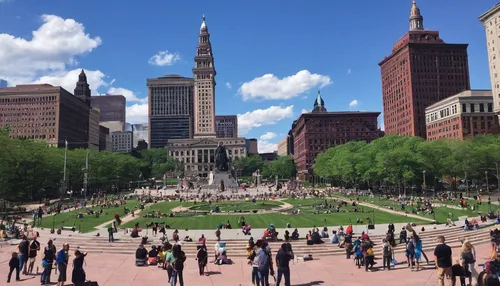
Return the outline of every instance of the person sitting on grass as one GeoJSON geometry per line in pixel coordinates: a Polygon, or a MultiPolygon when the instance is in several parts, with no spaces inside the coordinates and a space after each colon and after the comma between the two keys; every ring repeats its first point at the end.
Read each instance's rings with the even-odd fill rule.
{"type": "Polygon", "coordinates": [[[148,253],[143,244],[141,244],[137,250],[135,255],[136,257],[136,263],[135,261],[136,266],[145,266],[147,262],[147,257],[148,253]]]}

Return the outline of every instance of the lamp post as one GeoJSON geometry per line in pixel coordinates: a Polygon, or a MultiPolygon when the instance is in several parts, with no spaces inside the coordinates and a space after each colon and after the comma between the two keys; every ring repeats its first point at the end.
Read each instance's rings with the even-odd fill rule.
{"type": "Polygon", "coordinates": [[[469,185],[467,177],[467,171],[465,171],[465,177],[466,185],[466,189],[467,197],[470,197],[470,192],[469,185]]]}
{"type": "Polygon", "coordinates": [[[423,177],[423,188],[425,192],[426,186],[426,170],[424,170],[422,171],[423,177]]]}
{"type": "Polygon", "coordinates": [[[86,202],[87,198],[88,182],[89,160],[89,157],[90,151],[89,149],[86,154],[85,170],[84,177],[84,199],[86,202]]]}
{"type": "Polygon", "coordinates": [[[61,201],[63,197],[65,192],[66,192],[66,179],[67,161],[67,160],[68,142],[69,141],[65,140],[65,147],[64,156],[63,173],[63,180],[61,190],[61,201]]]}
{"type": "Polygon", "coordinates": [[[488,171],[485,171],[485,175],[486,183],[487,192],[489,192],[489,186],[488,175],[488,171]]]}

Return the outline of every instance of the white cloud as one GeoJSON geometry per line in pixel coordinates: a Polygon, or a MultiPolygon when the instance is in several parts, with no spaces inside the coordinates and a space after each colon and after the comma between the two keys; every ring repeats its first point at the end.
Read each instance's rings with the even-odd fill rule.
{"type": "Polygon", "coordinates": [[[181,59],[179,54],[177,53],[169,53],[168,49],[163,51],[160,51],[151,57],[148,62],[149,64],[159,66],[170,66],[174,64],[180,60],[181,59]]]}
{"type": "Polygon", "coordinates": [[[133,91],[123,88],[117,87],[119,88],[112,87],[108,90],[107,94],[114,95],[122,95],[126,98],[127,102],[137,102],[144,103],[148,101],[147,97],[145,98],[138,98],[133,91]]]}
{"type": "MultiPolygon", "coordinates": [[[[76,69],[69,71],[63,71],[52,73],[52,75],[43,76],[39,78],[31,83],[42,84],[47,83],[56,86],[61,86],[68,91],[72,93],[76,85],[81,69],[76,69]]],[[[94,95],[99,93],[97,91],[100,87],[108,85],[105,81],[106,75],[99,70],[94,71],[84,70],[87,77],[87,80],[94,95]]]]}
{"type": "Polygon", "coordinates": [[[350,69],[348,69],[347,72],[347,74],[351,74],[352,70],[350,69]]]}
{"type": "Polygon", "coordinates": [[[126,121],[133,124],[136,123],[141,123],[148,122],[148,103],[136,103],[126,108],[126,121]]]}
{"type": "Polygon", "coordinates": [[[277,134],[273,132],[266,132],[266,133],[260,136],[260,140],[266,140],[266,141],[274,138],[278,135],[277,134]]]}
{"type": "Polygon", "coordinates": [[[261,153],[269,153],[277,151],[277,145],[276,143],[272,143],[262,139],[258,141],[258,152],[261,153]]]}
{"type": "Polygon", "coordinates": [[[15,84],[31,82],[42,74],[53,73],[57,73],[65,70],[68,65],[74,65],[77,61],[75,57],[89,52],[98,47],[102,42],[99,37],[93,37],[85,33],[85,27],[80,23],[72,19],[64,19],[58,16],[52,15],[43,15],[42,19],[44,23],[36,30],[32,32],[32,39],[26,39],[7,34],[0,34],[0,77],[9,80],[15,84]]]}
{"type": "Polygon", "coordinates": [[[353,100],[349,103],[349,107],[352,108],[353,108],[357,107],[359,103],[358,100],[353,100]]]}
{"type": "Polygon", "coordinates": [[[312,111],[303,108],[301,111],[301,114],[306,113],[308,113],[312,111]]]}
{"type": "Polygon", "coordinates": [[[274,100],[289,99],[296,97],[305,92],[317,87],[323,87],[332,83],[332,82],[329,76],[317,74],[312,74],[307,70],[303,70],[293,75],[280,79],[272,74],[267,74],[242,84],[238,91],[241,95],[243,100],[256,99],[274,100]]]}
{"type": "Polygon", "coordinates": [[[232,85],[228,82],[226,82],[226,87],[229,89],[233,88],[232,87],[232,85]]]}
{"type": "Polygon", "coordinates": [[[284,108],[277,106],[271,106],[266,109],[259,109],[242,114],[238,114],[238,128],[239,126],[238,134],[244,135],[253,128],[259,127],[267,125],[273,125],[284,118],[288,118],[293,117],[293,104],[284,108]]]}

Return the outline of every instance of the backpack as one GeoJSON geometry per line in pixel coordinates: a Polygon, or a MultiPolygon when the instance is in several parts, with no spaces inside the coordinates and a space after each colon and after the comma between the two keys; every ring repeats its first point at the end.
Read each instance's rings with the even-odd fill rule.
{"type": "Polygon", "coordinates": [[[474,259],[471,251],[467,251],[469,252],[463,252],[462,254],[462,258],[464,261],[464,262],[468,264],[475,263],[475,260],[474,259]]]}
{"type": "Polygon", "coordinates": [[[259,271],[267,271],[269,268],[269,256],[267,252],[263,249],[262,248],[258,254],[258,267],[259,271]]]}

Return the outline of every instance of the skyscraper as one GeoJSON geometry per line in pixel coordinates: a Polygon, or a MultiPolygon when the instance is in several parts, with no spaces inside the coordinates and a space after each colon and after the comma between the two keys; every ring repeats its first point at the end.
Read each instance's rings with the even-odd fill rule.
{"type": "MultiPolygon", "coordinates": [[[[246,157],[247,153],[246,142],[245,138],[216,138],[215,115],[215,74],[214,61],[208,28],[205,21],[204,15],[202,21],[199,33],[196,56],[194,57],[195,67],[193,70],[194,79],[188,79],[194,86],[194,110],[193,114],[194,122],[194,134],[193,138],[183,139],[169,139],[167,146],[172,156],[184,164],[184,173],[206,177],[214,170],[214,166],[215,160],[214,155],[219,143],[222,143],[226,148],[230,160],[246,157]]],[[[153,148],[153,125],[151,120],[149,125],[151,138],[149,144],[153,148]]],[[[180,122],[178,117],[175,122],[180,122]]],[[[150,96],[150,107],[152,105],[150,96]]],[[[151,113],[150,119],[154,117],[151,113]]]]}
{"type": "Polygon", "coordinates": [[[500,72],[496,70],[496,66],[499,66],[500,71],[500,25],[499,27],[500,19],[500,3],[497,3],[489,10],[480,16],[479,19],[484,26],[486,34],[487,45],[489,66],[490,70],[490,76],[492,88],[493,102],[494,112],[498,115],[500,115],[500,72]]]}
{"type": "Polygon", "coordinates": [[[0,79],[0,88],[6,88],[8,85],[7,81],[3,79],[0,79]]]}
{"type": "Polygon", "coordinates": [[[383,97],[385,133],[390,134],[395,134],[426,137],[425,120],[425,108],[434,103],[463,91],[470,89],[467,48],[468,44],[447,44],[440,37],[438,31],[425,30],[422,16],[415,0],[414,0],[411,8],[409,21],[410,29],[394,46],[391,55],[383,59],[379,64],[381,68],[383,97]]]}
{"type": "Polygon", "coordinates": [[[208,28],[205,21],[205,16],[203,15],[202,23],[200,29],[199,38],[197,48],[197,53],[194,59],[195,61],[195,67],[193,68],[194,84],[194,120],[195,118],[194,127],[194,138],[212,137],[212,138],[216,137],[215,118],[215,79],[216,73],[214,65],[214,61],[208,28]]]}
{"type": "Polygon", "coordinates": [[[91,106],[91,91],[88,83],[86,75],[83,69],[82,68],[80,75],[79,74],[79,79],[74,90],[74,95],[82,100],[89,106],[91,106]]]}
{"type": "Polygon", "coordinates": [[[109,128],[111,133],[120,131],[125,131],[126,113],[126,98],[122,95],[104,95],[100,96],[91,96],[91,104],[93,108],[97,108],[100,110],[100,114],[99,121],[102,126],[109,128]]]}
{"type": "Polygon", "coordinates": [[[148,117],[149,132],[148,141],[150,148],[164,148],[170,139],[188,139],[193,137],[194,120],[193,107],[193,79],[179,76],[181,75],[168,75],[157,78],[147,79],[149,108],[148,117]]]}
{"type": "Polygon", "coordinates": [[[218,115],[215,117],[216,123],[216,132],[217,138],[234,138],[238,137],[238,123],[237,116],[235,115],[218,115]]]}

